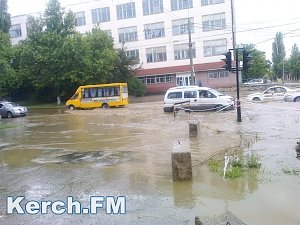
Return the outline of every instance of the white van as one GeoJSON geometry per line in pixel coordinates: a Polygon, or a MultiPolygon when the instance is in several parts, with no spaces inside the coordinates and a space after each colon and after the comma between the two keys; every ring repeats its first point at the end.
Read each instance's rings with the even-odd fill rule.
{"type": "Polygon", "coordinates": [[[227,110],[231,109],[235,109],[234,102],[234,98],[230,96],[225,95],[213,89],[207,87],[189,86],[182,86],[178,87],[170,88],[166,93],[164,97],[164,112],[172,112],[177,109],[182,107],[182,108],[194,110],[214,110],[223,109],[227,110]]]}

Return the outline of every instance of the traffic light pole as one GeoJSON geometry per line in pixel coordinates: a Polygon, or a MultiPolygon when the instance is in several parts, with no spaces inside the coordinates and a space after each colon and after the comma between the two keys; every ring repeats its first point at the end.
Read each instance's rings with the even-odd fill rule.
{"type": "Polygon", "coordinates": [[[239,92],[240,92],[239,87],[239,67],[238,54],[238,50],[240,49],[236,48],[235,50],[235,54],[236,68],[236,75],[237,91],[237,99],[236,103],[237,113],[237,122],[242,122],[241,115],[240,97],[239,92]]]}

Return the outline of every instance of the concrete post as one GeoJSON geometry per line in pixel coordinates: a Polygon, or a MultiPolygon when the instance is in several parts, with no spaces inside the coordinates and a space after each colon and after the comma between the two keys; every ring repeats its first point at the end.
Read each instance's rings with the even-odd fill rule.
{"type": "Polygon", "coordinates": [[[295,149],[296,151],[296,155],[297,153],[296,158],[299,158],[300,160],[300,142],[297,142],[297,145],[295,149]]]}
{"type": "Polygon", "coordinates": [[[196,136],[198,135],[198,131],[200,130],[199,122],[190,122],[189,125],[189,132],[190,136],[196,136]]]}
{"type": "Polygon", "coordinates": [[[199,217],[195,217],[195,225],[202,225],[204,224],[200,221],[199,217]]]}
{"type": "Polygon", "coordinates": [[[172,173],[173,181],[193,180],[192,179],[192,169],[191,154],[189,144],[182,142],[182,144],[179,140],[178,143],[173,147],[172,156],[171,154],[172,168],[172,173]]]}

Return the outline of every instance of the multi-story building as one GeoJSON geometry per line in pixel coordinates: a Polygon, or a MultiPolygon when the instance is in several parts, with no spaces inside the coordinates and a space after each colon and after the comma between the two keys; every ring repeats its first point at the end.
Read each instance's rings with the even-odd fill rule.
{"type": "MultiPolygon", "coordinates": [[[[233,86],[235,82],[235,74],[230,73],[222,68],[224,62],[220,59],[225,58],[223,54],[233,47],[231,5],[231,0],[95,0],[66,6],[66,10],[72,10],[75,14],[76,29],[81,33],[89,31],[96,25],[113,37],[115,46],[120,49],[124,45],[128,57],[139,57],[142,68],[136,71],[136,76],[147,85],[147,93],[162,92],[170,87],[185,85],[190,85],[191,74],[195,74],[196,85],[201,82],[203,86],[220,87],[233,86]]],[[[27,15],[13,16],[10,32],[12,43],[17,43],[27,36],[26,21],[27,15]]]]}

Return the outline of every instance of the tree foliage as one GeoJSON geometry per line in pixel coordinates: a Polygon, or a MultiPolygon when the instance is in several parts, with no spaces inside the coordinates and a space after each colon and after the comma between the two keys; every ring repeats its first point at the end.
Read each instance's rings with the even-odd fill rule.
{"type": "Polygon", "coordinates": [[[12,53],[10,39],[9,35],[10,23],[10,16],[7,11],[7,0],[0,0],[0,98],[6,97],[10,95],[13,90],[19,86],[19,83],[15,73],[11,66],[12,53]]]}
{"type": "Polygon", "coordinates": [[[11,25],[10,16],[10,15],[7,11],[7,0],[0,0],[0,32],[8,33],[11,25]]]}
{"type": "MultiPolygon", "coordinates": [[[[251,65],[248,70],[248,71],[243,72],[243,79],[246,80],[252,78],[262,78],[268,76],[270,72],[270,65],[266,58],[265,52],[256,49],[254,44],[242,44],[238,47],[245,49],[247,51],[249,51],[251,56],[252,56],[251,65]]],[[[241,60],[243,59],[242,52],[240,52],[239,56],[239,60],[241,60]]]]}
{"type": "MultiPolygon", "coordinates": [[[[40,18],[28,17],[28,38],[14,48],[14,53],[13,66],[18,76],[22,81],[22,89],[17,94],[32,93],[27,97],[45,101],[51,101],[62,98],[64,101],[71,96],[79,85],[103,83],[116,82],[128,82],[132,76],[132,62],[120,51],[114,48],[113,39],[98,27],[94,27],[91,31],[83,35],[75,31],[74,14],[70,11],[65,13],[57,0],[50,0],[43,15],[40,18]]],[[[141,85],[142,89],[145,86],[141,85]]]]}
{"type": "Polygon", "coordinates": [[[289,72],[292,77],[293,78],[299,80],[300,80],[300,52],[298,46],[295,44],[294,44],[291,51],[291,55],[288,61],[289,72]]]}
{"type": "Polygon", "coordinates": [[[283,35],[281,32],[277,32],[274,41],[272,44],[272,55],[273,67],[273,71],[275,78],[280,78],[282,77],[283,69],[283,61],[286,55],[285,48],[283,41],[283,35]]]}

